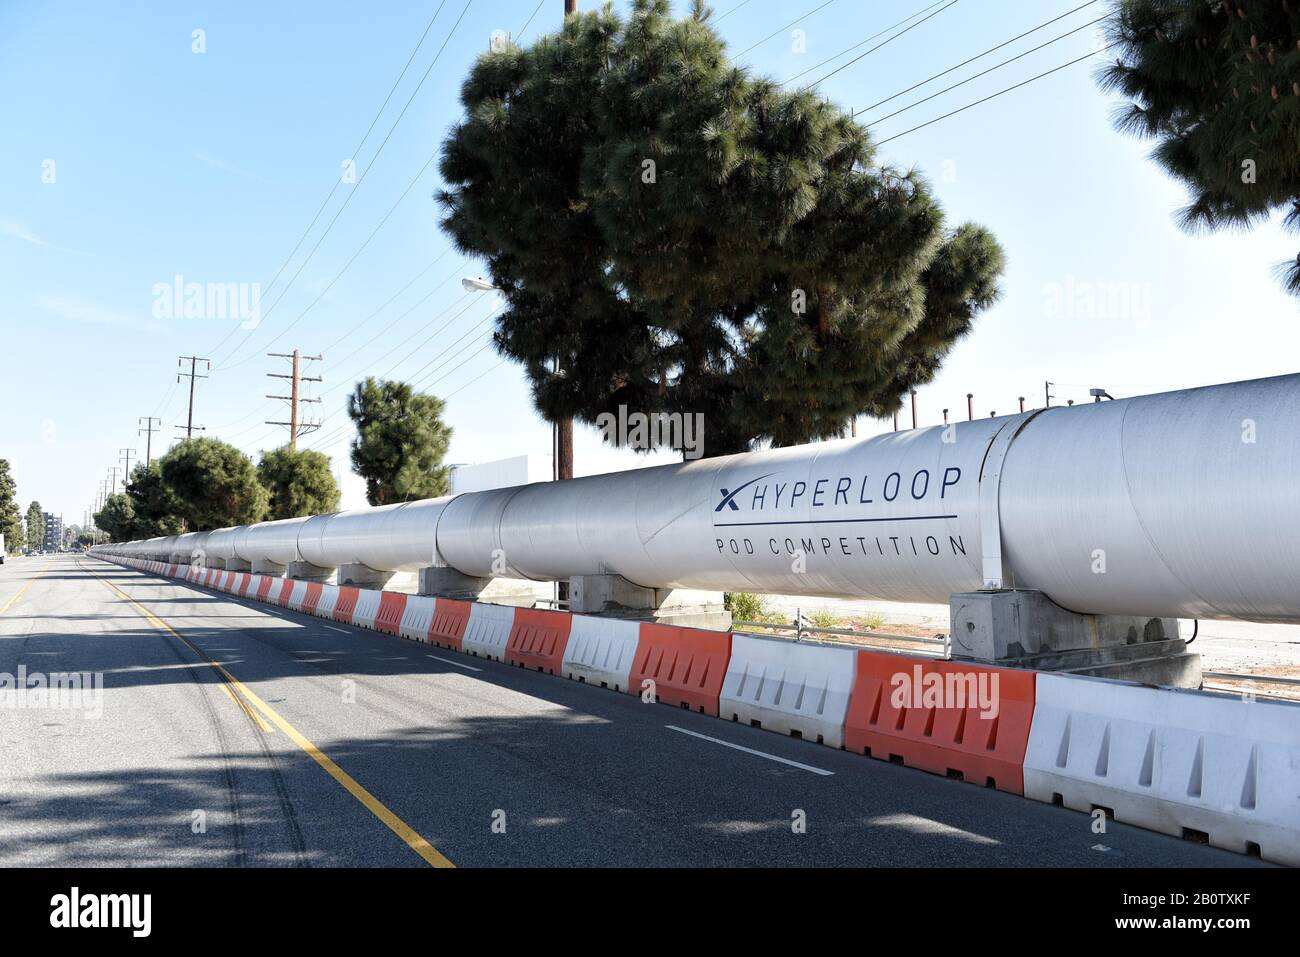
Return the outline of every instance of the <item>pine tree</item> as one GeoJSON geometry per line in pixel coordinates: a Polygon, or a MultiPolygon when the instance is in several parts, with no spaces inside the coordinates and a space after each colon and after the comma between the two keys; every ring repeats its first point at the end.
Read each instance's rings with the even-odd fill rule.
{"type": "Polygon", "coordinates": [[[26,536],[32,548],[43,548],[45,527],[43,508],[38,501],[32,501],[26,512],[26,536]]]}
{"type": "Polygon", "coordinates": [[[453,430],[442,421],[443,401],[431,395],[415,393],[408,383],[369,378],[357,384],[347,403],[347,411],[358,432],[351,446],[351,460],[354,471],[366,481],[367,501],[373,506],[441,496],[450,492],[449,470],[442,464],[453,430]]]}
{"type": "Polygon", "coordinates": [[[538,409],[550,420],[570,417],[590,423],[621,406],[644,412],[703,413],[708,454],[746,449],[761,440],[787,444],[840,434],[854,415],[890,415],[910,388],[931,380],[949,349],[995,299],[1003,254],[990,234],[973,224],[950,228],[923,178],[881,165],[866,131],[845,112],[813,92],[786,90],[731,63],[701,1],[682,19],[672,18],[665,0],[637,0],[627,21],[609,8],[567,17],[561,33],[479,57],[461,91],[465,117],[450,133],[442,155],[444,226],[462,251],[482,257],[507,301],[494,337],[499,351],[524,365],[538,409]]]}
{"type": "Polygon", "coordinates": [[[6,550],[17,553],[25,546],[25,538],[21,513],[16,498],[16,484],[11,474],[9,460],[0,459],[0,536],[3,536],[6,550]]]}
{"type": "Polygon", "coordinates": [[[249,457],[230,444],[211,438],[192,438],[179,443],[158,461],[160,477],[174,499],[177,515],[187,531],[201,531],[258,522],[266,515],[268,495],[258,480],[255,468],[249,457]]]}
{"type": "Polygon", "coordinates": [[[330,468],[330,459],[320,452],[304,449],[293,449],[285,446],[264,453],[257,467],[258,479],[267,490],[269,497],[268,519],[276,520],[332,512],[338,508],[340,493],[330,468]]]}
{"type": "MultiPolygon", "coordinates": [[[[1180,224],[1191,230],[1253,225],[1281,209],[1286,228],[1300,232],[1300,0],[1120,0],[1108,25],[1108,39],[1119,50],[1116,62],[1101,73],[1102,86],[1129,98],[1116,112],[1116,126],[1122,131],[1156,140],[1152,156],[1165,171],[1188,186],[1192,200],[1179,214],[1180,224]]],[[[1278,265],[1277,274],[1289,293],[1300,296],[1300,258],[1278,265]]]]}

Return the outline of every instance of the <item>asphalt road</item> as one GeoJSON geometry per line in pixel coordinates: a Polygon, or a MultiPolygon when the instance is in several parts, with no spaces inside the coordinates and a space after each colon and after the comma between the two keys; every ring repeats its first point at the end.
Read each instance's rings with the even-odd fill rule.
{"type": "Polygon", "coordinates": [[[0,674],[75,672],[103,674],[102,711],[0,706],[0,865],[419,866],[448,861],[458,866],[921,866],[1198,867],[1259,865],[1251,859],[1118,824],[1097,836],[1086,815],[557,678],[252,603],[79,556],[16,559],[0,567],[0,674]]]}

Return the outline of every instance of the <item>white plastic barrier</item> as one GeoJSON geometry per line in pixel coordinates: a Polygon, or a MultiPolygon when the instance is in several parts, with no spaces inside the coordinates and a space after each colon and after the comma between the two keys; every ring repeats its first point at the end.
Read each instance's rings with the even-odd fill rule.
{"type": "Polygon", "coordinates": [[[639,641],[640,622],[597,618],[583,615],[574,615],[562,663],[562,673],[567,677],[619,691],[628,691],[629,677],[639,641]]]}
{"type": "Polygon", "coordinates": [[[436,610],[436,598],[425,596],[408,596],[399,628],[399,636],[428,643],[429,629],[436,610]]]}
{"type": "Polygon", "coordinates": [[[379,609],[382,598],[382,592],[377,590],[360,589],[354,609],[352,619],[352,624],[370,629],[374,628],[376,615],[379,609]]]}
{"type": "Polygon", "coordinates": [[[480,656],[504,661],[510,633],[514,623],[515,607],[473,603],[462,641],[462,651],[480,656]]]}
{"type": "Polygon", "coordinates": [[[301,611],[303,602],[306,598],[308,582],[301,580],[295,580],[295,584],[287,602],[287,607],[295,611],[301,611]]]}
{"type": "Polygon", "coordinates": [[[1127,682],[1038,673],[1036,703],[1024,768],[1025,796],[1086,812],[1102,807],[1112,810],[1117,820],[1172,835],[1205,834],[1212,845],[1242,853],[1257,851],[1264,860],[1300,867],[1300,704],[1145,687],[1127,682]]]}
{"type": "Polygon", "coordinates": [[[857,650],[735,634],[728,668],[720,694],[720,717],[747,723],[757,723],[766,729],[788,734],[796,733],[803,738],[837,748],[842,747],[846,714],[856,675],[857,650]]]}
{"type": "Polygon", "coordinates": [[[322,592],[315,609],[315,615],[324,618],[331,618],[339,593],[338,586],[326,584],[322,586],[322,592]]]}

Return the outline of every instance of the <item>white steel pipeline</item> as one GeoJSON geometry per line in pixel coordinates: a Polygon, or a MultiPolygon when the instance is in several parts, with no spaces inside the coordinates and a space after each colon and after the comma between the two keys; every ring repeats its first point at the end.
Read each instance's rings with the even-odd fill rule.
{"type": "MultiPolygon", "coordinates": [[[[1300,376],[1292,375],[891,433],[867,439],[833,441],[297,520],[296,559],[327,567],[354,560],[384,571],[445,564],[467,575],[559,579],[576,575],[618,574],[642,586],[718,589],[916,602],[946,602],[952,593],[988,587],[1035,588],[1065,608],[1083,613],[1300,622],[1300,514],[1296,495],[1300,466],[1300,376]]],[[[238,542],[245,561],[258,550],[259,528],[285,525],[278,561],[286,564],[289,523],[265,523],[215,540],[238,542]]],[[[146,557],[180,546],[181,538],[109,547],[146,557]]]]}

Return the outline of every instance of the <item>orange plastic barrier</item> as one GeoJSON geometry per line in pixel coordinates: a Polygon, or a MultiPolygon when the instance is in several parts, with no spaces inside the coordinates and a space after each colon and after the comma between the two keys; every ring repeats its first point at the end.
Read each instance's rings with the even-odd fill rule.
{"type": "Polygon", "coordinates": [[[332,614],[333,620],[345,623],[351,624],[355,608],[359,595],[359,589],[351,586],[341,586],[338,590],[338,596],[332,614]]]}
{"type": "Polygon", "coordinates": [[[1035,702],[1035,672],[860,651],[845,726],[845,749],[1017,794],[1023,794],[1023,767],[1035,702]]]}
{"type": "Polygon", "coordinates": [[[685,707],[715,716],[719,715],[719,698],[731,654],[731,633],[648,623],[642,623],[636,653],[630,673],[628,692],[642,695],[644,681],[653,681],[655,694],[660,702],[685,707]]]}
{"type": "Polygon", "coordinates": [[[323,587],[321,583],[315,582],[308,583],[302,604],[302,611],[307,614],[316,614],[316,609],[323,591],[323,587]]]}
{"type": "Polygon", "coordinates": [[[457,651],[462,651],[462,642],[471,610],[471,602],[436,598],[435,612],[429,627],[428,636],[428,643],[457,651]]]}
{"type": "Polygon", "coordinates": [[[267,601],[270,592],[276,580],[268,576],[263,576],[260,582],[256,596],[256,599],[260,601],[267,601]]]}
{"type": "Polygon", "coordinates": [[[520,609],[516,611],[506,650],[506,662],[552,674],[560,673],[572,625],[573,616],[569,613],[540,609],[520,609]]]}
{"type": "Polygon", "coordinates": [[[287,607],[288,601],[296,584],[295,580],[285,578],[283,581],[277,595],[272,597],[272,601],[278,605],[287,607]]]}
{"type": "Polygon", "coordinates": [[[249,573],[244,573],[237,593],[242,597],[246,597],[249,589],[255,578],[255,576],[249,573]]]}
{"type": "Polygon", "coordinates": [[[382,591],[381,595],[380,606],[375,616],[374,625],[375,630],[395,636],[399,634],[401,621],[406,608],[407,594],[382,591]]]}

